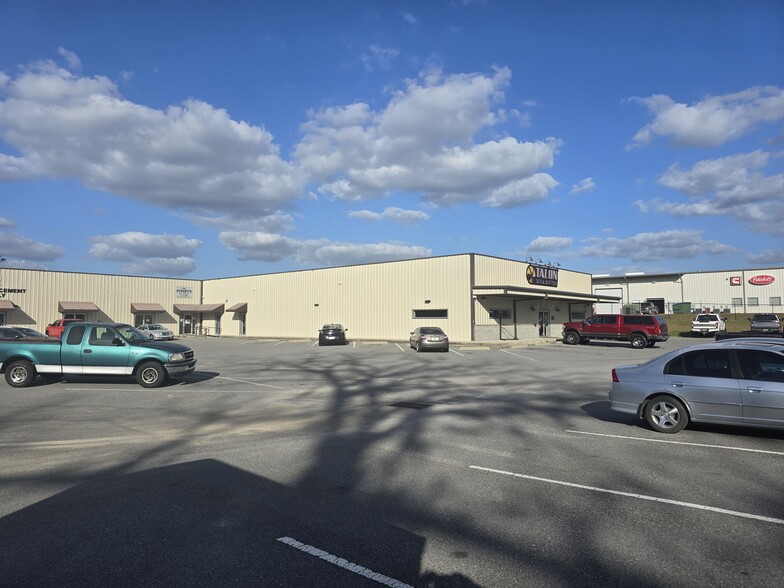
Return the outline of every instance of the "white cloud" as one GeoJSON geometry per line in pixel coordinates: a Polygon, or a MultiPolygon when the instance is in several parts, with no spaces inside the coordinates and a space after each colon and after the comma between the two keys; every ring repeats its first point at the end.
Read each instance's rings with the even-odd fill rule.
{"type": "Polygon", "coordinates": [[[572,246],[573,240],[571,237],[550,237],[538,236],[529,243],[524,250],[524,255],[528,255],[546,253],[568,249],[572,246]]]}
{"type": "Polygon", "coordinates": [[[16,223],[12,220],[7,218],[1,217],[0,218],[0,228],[7,228],[14,227],[16,223]]]}
{"type": "Polygon", "coordinates": [[[585,192],[593,190],[595,187],[595,183],[591,177],[587,177],[582,180],[578,183],[573,185],[570,191],[570,195],[576,195],[585,192]]]}
{"type": "Polygon", "coordinates": [[[58,54],[64,58],[68,66],[72,70],[81,70],[82,66],[81,62],[78,56],[73,52],[66,49],[62,47],[58,47],[58,54]]]}
{"type": "Polygon", "coordinates": [[[366,71],[371,72],[380,69],[388,69],[394,60],[399,54],[398,49],[387,47],[381,47],[371,43],[366,52],[361,55],[360,59],[366,71]]]}
{"type": "Polygon", "coordinates": [[[413,210],[408,210],[396,207],[387,207],[380,213],[367,210],[352,211],[347,214],[351,218],[358,218],[366,220],[377,221],[384,219],[388,219],[394,221],[404,224],[416,224],[428,220],[431,216],[424,212],[413,210]]]}
{"type": "Polygon", "coordinates": [[[332,242],[326,239],[312,240],[299,240],[279,235],[257,232],[226,231],[221,233],[219,237],[222,243],[230,249],[239,252],[241,260],[278,261],[292,257],[300,264],[316,264],[326,266],[360,264],[431,256],[431,249],[394,242],[362,244],[332,242]]]}
{"type": "Polygon", "coordinates": [[[756,264],[771,264],[780,265],[784,259],[784,249],[775,250],[773,249],[769,249],[756,253],[747,255],[749,262],[756,264]]]}
{"type": "Polygon", "coordinates": [[[36,241],[18,234],[7,232],[0,232],[0,256],[7,257],[10,263],[11,258],[22,261],[49,261],[54,260],[62,256],[64,252],[63,248],[59,246],[36,241]]]}
{"type": "Polygon", "coordinates": [[[784,119],[784,90],[774,86],[758,86],[736,93],[720,96],[710,97],[691,105],[676,102],[666,95],[656,95],[645,98],[635,98],[631,99],[645,105],[654,117],[653,121],[638,131],[629,149],[652,142],[657,136],[668,137],[677,145],[693,147],[715,147],[752,132],[758,124],[774,124],[784,119]]]}
{"type": "Polygon", "coordinates": [[[90,188],[128,197],[156,206],[230,215],[240,217],[269,215],[287,206],[302,193],[304,182],[294,167],[281,158],[271,136],[265,129],[231,119],[226,111],[198,101],[190,100],[162,111],[129,102],[120,96],[117,86],[105,77],[79,77],[48,62],[40,62],[28,68],[2,88],[5,99],[0,102],[0,138],[22,155],[0,154],[0,180],[17,180],[33,178],[77,179],[90,188]]]}
{"type": "Polygon", "coordinates": [[[189,239],[181,235],[151,234],[136,232],[127,232],[118,234],[93,237],[89,240],[93,243],[89,251],[90,256],[109,261],[125,262],[124,271],[134,274],[147,274],[173,276],[185,275],[195,269],[195,261],[193,257],[195,250],[203,243],[196,239],[189,239]]]}
{"type": "Polygon", "coordinates": [[[699,231],[687,230],[668,230],[659,232],[641,233],[624,239],[614,238],[600,238],[596,237],[583,240],[585,245],[579,249],[579,254],[586,257],[603,257],[626,258],[636,262],[694,258],[703,255],[724,255],[737,251],[734,247],[712,240],[704,240],[699,231]]]}
{"type": "Polygon", "coordinates": [[[441,205],[463,202],[481,202],[488,206],[515,206],[544,197],[557,182],[545,174],[534,175],[551,166],[562,141],[553,138],[525,143],[509,136],[477,144],[474,139],[477,133],[495,125],[503,116],[492,108],[502,100],[511,75],[507,68],[497,68],[492,76],[477,74],[447,75],[436,69],[424,71],[418,80],[410,80],[405,89],[395,93],[385,109],[374,113],[367,104],[361,103],[309,112],[309,120],[302,128],[305,134],[295,151],[296,158],[310,175],[323,181],[318,191],[322,195],[352,201],[381,197],[396,191],[420,194],[425,201],[441,205]]]}

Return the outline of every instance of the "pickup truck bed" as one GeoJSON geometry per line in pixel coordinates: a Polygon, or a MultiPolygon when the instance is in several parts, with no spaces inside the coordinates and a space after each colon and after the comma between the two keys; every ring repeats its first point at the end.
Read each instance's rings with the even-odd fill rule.
{"type": "Polygon", "coordinates": [[[66,324],[62,339],[32,339],[0,342],[0,373],[4,373],[6,382],[13,387],[30,387],[38,374],[46,381],[53,381],[65,375],[134,376],[141,386],[151,388],[161,386],[170,378],[183,376],[195,369],[196,360],[192,348],[176,343],[151,341],[143,334],[130,325],[122,324],[76,322],[66,324]]]}

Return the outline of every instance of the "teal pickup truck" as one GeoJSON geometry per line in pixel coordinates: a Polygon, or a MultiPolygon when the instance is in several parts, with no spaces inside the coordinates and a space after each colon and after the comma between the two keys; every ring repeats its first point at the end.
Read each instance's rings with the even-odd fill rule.
{"type": "Polygon", "coordinates": [[[66,325],[61,339],[42,338],[0,342],[0,373],[4,373],[6,381],[9,385],[20,388],[30,386],[38,374],[47,382],[53,382],[66,375],[134,376],[139,385],[146,388],[156,388],[166,383],[169,378],[181,377],[194,371],[196,362],[193,349],[178,343],[153,341],[129,324],[90,322],[74,322],[66,325]]]}

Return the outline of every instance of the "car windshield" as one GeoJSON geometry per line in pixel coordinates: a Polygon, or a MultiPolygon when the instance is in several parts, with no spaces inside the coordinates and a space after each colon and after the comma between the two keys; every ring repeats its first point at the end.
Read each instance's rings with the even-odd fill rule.
{"type": "Polygon", "coordinates": [[[323,326],[322,330],[342,330],[342,325],[338,324],[328,324],[323,326]]]}
{"type": "Polygon", "coordinates": [[[719,320],[718,316],[716,315],[701,315],[697,317],[697,322],[713,322],[719,320]]]}
{"type": "Polygon", "coordinates": [[[140,341],[149,341],[149,337],[130,325],[121,324],[123,325],[116,325],[115,328],[122,338],[129,342],[140,341]]]}
{"type": "Polygon", "coordinates": [[[158,324],[151,324],[147,326],[148,329],[153,330],[164,330],[164,328],[162,325],[158,324]]]}
{"type": "Polygon", "coordinates": [[[759,321],[776,321],[777,319],[776,315],[770,314],[758,314],[754,316],[752,320],[759,321]]]}
{"type": "Polygon", "coordinates": [[[439,328],[422,328],[420,331],[421,334],[442,335],[443,331],[439,328]]]}

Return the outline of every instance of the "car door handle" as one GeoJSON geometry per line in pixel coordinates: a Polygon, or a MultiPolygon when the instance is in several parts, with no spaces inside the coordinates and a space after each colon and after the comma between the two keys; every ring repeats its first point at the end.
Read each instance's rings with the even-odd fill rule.
{"type": "Polygon", "coordinates": [[[90,349],[86,349],[82,351],[84,352],[83,353],[87,354],[92,353],[92,350],[90,349]]]}
{"type": "Polygon", "coordinates": [[[677,387],[683,387],[684,385],[684,383],[682,382],[671,382],[671,385],[677,387]]]}
{"type": "Polygon", "coordinates": [[[755,388],[747,387],[747,390],[751,393],[761,393],[763,390],[760,388],[755,388]]]}

